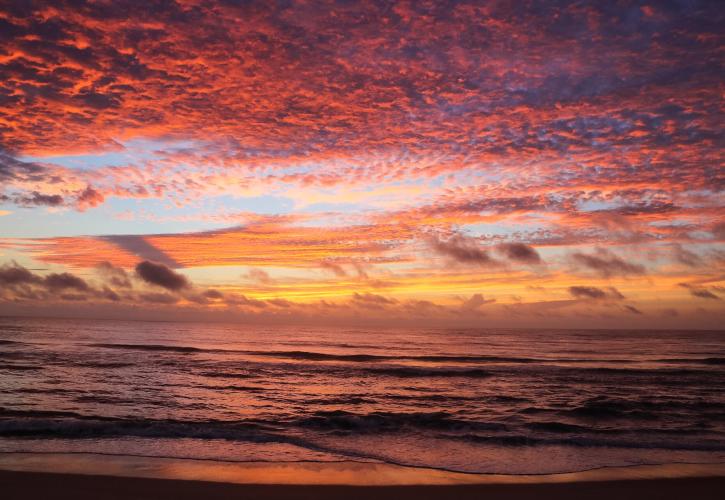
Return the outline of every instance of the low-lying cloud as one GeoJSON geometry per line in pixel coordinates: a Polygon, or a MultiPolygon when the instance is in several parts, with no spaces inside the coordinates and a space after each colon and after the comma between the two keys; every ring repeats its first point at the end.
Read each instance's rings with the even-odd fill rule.
{"type": "Polygon", "coordinates": [[[483,265],[496,265],[498,263],[489,253],[486,249],[481,248],[477,241],[473,238],[459,234],[455,234],[445,240],[434,237],[430,241],[433,250],[439,254],[449,258],[456,262],[464,264],[483,265]]]}
{"type": "Polygon", "coordinates": [[[510,260],[530,264],[537,264],[541,262],[541,258],[537,251],[531,246],[521,243],[505,243],[499,245],[496,247],[497,251],[510,260]]]}
{"type": "Polygon", "coordinates": [[[490,249],[482,246],[478,239],[458,233],[456,233],[446,238],[434,237],[429,240],[430,245],[435,252],[458,263],[463,264],[482,266],[495,266],[500,265],[504,262],[491,256],[491,249],[506,260],[513,262],[527,264],[541,264],[541,258],[537,251],[531,246],[526,244],[517,242],[503,243],[496,245],[490,249]]]}
{"type": "Polygon", "coordinates": [[[571,260],[578,266],[594,272],[605,278],[620,276],[641,275],[645,273],[645,267],[639,264],[627,262],[609,250],[599,248],[592,254],[588,254],[581,252],[576,252],[571,255],[571,260]]]}
{"type": "Polygon", "coordinates": [[[143,261],[138,264],[135,269],[139,277],[147,283],[155,285],[173,291],[178,291],[190,287],[190,283],[184,275],[175,272],[165,265],[147,261],[143,261]]]}
{"type": "Polygon", "coordinates": [[[606,289],[590,286],[571,286],[568,290],[573,297],[580,299],[604,299],[621,300],[625,298],[615,287],[607,287],[606,289]]]}

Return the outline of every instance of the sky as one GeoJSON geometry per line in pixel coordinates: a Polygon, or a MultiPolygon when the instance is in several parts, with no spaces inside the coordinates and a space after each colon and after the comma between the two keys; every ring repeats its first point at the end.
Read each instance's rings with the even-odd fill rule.
{"type": "Polygon", "coordinates": [[[725,13],[719,1],[491,1],[145,1],[19,1],[0,1],[0,314],[219,321],[457,327],[653,328],[721,328],[725,323],[724,31],[725,13]]]}

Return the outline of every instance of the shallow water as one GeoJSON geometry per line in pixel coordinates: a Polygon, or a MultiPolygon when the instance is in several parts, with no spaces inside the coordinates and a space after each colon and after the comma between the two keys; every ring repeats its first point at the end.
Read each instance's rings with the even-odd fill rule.
{"type": "Polygon", "coordinates": [[[604,466],[686,462],[725,462],[725,332],[510,330],[384,330],[100,321],[32,320],[0,318],[0,451],[95,452],[244,461],[375,461],[469,472],[532,474],[582,470],[604,466]]]}

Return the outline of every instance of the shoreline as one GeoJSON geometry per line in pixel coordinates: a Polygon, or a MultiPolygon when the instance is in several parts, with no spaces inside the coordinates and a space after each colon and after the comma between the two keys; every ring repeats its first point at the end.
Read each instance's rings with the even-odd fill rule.
{"type": "Polygon", "coordinates": [[[40,473],[75,476],[95,476],[180,481],[196,481],[246,485],[274,485],[407,486],[518,484],[539,484],[632,481],[670,479],[718,478],[725,480],[725,463],[682,463],[604,467],[579,471],[548,474],[509,474],[460,472],[376,462],[335,461],[329,462],[236,462],[217,460],[86,453],[52,453],[0,452],[0,472],[29,474],[40,473]]]}
{"type": "Polygon", "coordinates": [[[656,498],[660,500],[677,500],[690,497],[702,500],[719,499],[725,485],[725,477],[641,479],[585,482],[431,485],[365,486],[339,485],[244,484],[201,481],[91,475],[4,471],[0,470],[0,490],[8,500],[38,500],[50,498],[62,500],[189,500],[202,498],[224,500],[247,498],[267,500],[362,500],[418,500],[455,498],[459,500],[490,499],[523,500],[578,500],[584,498],[591,500],[638,500],[644,498],[656,498]]]}
{"type": "Polygon", "coordinates": [[[248,498],[267,500],[360,500],[479,499],[484,498],[514,500],[577,500],[583,498],[596,500],[656,498],[660,500],[678,500],[689,497],[701,500],[719,499],[725,488],[725,464],[677,464],[605,468],[572,473],[532,475],[469,474],[374,463],[342,462],[294,462],[284,463],[252,462],[244,463],[201,460],[138,457],[118,455],[32,453],[0,453],[0,490],[8,500],[38,500],[50,498],[64,500],[187,500],[202,498],[225,500],[248,498]]]}

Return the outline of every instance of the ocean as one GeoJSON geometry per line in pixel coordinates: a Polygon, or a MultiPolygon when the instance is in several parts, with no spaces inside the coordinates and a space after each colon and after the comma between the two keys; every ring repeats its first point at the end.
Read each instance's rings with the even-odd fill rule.
{"type": "Polygon", "coordinates": [[[363,329],[85,320],[0,318],[0,452],[89,453],[153,456],[247,462],[378,462],[474,473],[537,474],[577,471],[601,467],[649,464],[725,462],[725,332],[685,331],[363,329]]]}

